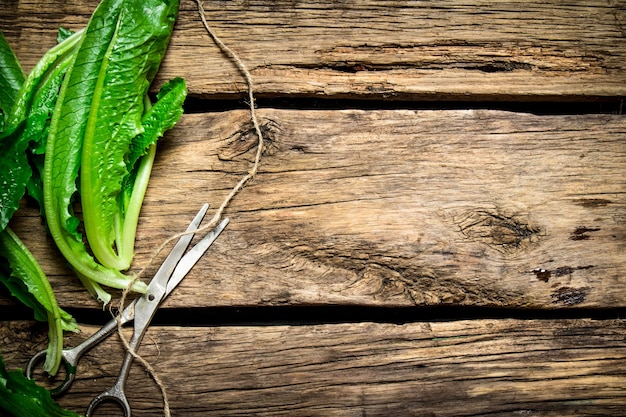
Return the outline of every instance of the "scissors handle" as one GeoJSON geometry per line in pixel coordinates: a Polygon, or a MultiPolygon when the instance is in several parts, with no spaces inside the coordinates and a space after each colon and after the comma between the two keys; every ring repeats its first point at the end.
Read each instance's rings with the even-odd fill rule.
{"type": "MultiPolygon", "coordinates": [[[[57,387],[50,390],[50,394],[54,397],[58,396],[66,392],[75,380],[78,361],[82,355],[114,332],[117,327],[117,321],[113,319],[95,333],[80,344],[75,347],[70,349],[66,349],[62,351],[62,362],[65,366],[66,374],[65,379],[57,387]]],[[[34,355],[27,364],[24,372],[27,378],[32,379],[36,366],[44,360],[46,355],[46,350],[42,350],[34,355]]],[[[122,314],[122,324],[126,323],[129,319],[129,314],[122,314]]]]}
{"type": "Polygon", "coordinates": [[[124,391],[125,379],[118,378],[117,383],[108,390],[96,396],[89,404],[84,416],[87,417],[91,417],[93,413],[98,407],[101,404],[105,402],[116,402],[121,406],[125,417],[131,417],[131,408],[124,391]]]}
{"type": "Polygon", "coordinates": [[[125,387],[135,355],[134,353],[139,346],[147,328],[145,327],[140,331],[136,330],[129,343],[130,350],[126,352],[121,368],[115,383],[112,387],[95,397],[91,402],[86,410],[85,417],[90,417],[94,411],[101,404],[105,402],[116,402],[122,407],[125,417],[131,417],[131,408],[125,394],[125,387]]]}
{"type": "MultiPolygon", "coordinates": [[[[56,397],[67,391],[75,379],[76,373],[76,366],[72,365],[69,360],[68,361],[63,354],[62,359],[62,363],[65,368],[65,379],[56,387],[49,390],[52,397],[56,397]]],[[[41,350],[31,357],[26,366],[24,371],[25,375],[28,379],[33,379],[34,370],[38,364],[44,362],[47,352],[46,350],[41,350]]],[[[67,351],[63,351],[64,354],[67,351]]]]}

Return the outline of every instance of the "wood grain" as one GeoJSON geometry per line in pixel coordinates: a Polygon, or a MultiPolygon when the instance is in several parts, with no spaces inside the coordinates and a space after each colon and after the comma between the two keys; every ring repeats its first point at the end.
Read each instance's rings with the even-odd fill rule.
{"type": "MultiPolygon", "coordinates": [[[[626,97],[626,3],[621,0],[589,0],[565,3],[561,1],[449,1],[444,3],[316,0],[304,2],[285,0],[264,2],[204,0],[209,24],[228,46],[238,53],[253,74],[258,96],[289,96],[403,99],[506,100],[585,100],[597,97],[626,97]]],[[[201,26],[195,2],[182,0],[177,25],[156,85],[176,75],[186,78],[192,95],[207,97],[240,97],[246,89],[244,80],[230,60],[224,57],[201,26]]],[[[58,25],[77,29],[85,25],[97,2],[93,0],[76,2],[31,0],[19,0],[17,10],[13,1],[0,22],[0,30],[7,32],[26,68],[31,68],[43,53],[54,44],[58,25]]]]}
{"type": "MultiPolygon", "coordinates": [[[[264,109],[259,112],[268,142],[258,177],[238,195],[226,213],[233,221],[166,304],[171,307],[278,305],[458,305],[520,308],[621,307],[626,305],[626,272],[625,268],[626,228],[625,172],[626,168],[625,117],[606,115],[550,116],[491,111],[299,111],[264,109]]],[[[140,220],[134,270],[144,267],[158,244],[182,229],[206,200],[215,208],[251,165],[256,143],[246,111],[185,115],[161,144],[140,220]]],[[[62,306],[95,306],[68,271],[45,234],[34,209],[21,210],[12,225],[31,248],[48,273],[62,306]]]]}
{"type": "MultiPolygon", "coordinates": [[[[140,352],[155,368],[167,387],[173,416],[390,416],[505,416],[518,415],[545,416],[619,416],[626,406],[626,353],[624,321],[565,320],[561,321],[472,320],[453,322],[411,323],[402,326],[370,323],[303,326],[219,327],[154,327],[149,330],[140,352]]],[[[91,398],[111,385],[118,371],[122,354],[121,343],[113,337],[85,356],[79,366],[77,380],[69,393],[58,400],[66,407],[82,412],[91,398]]],[[[43,329],[26,321],[0,325],[0,348],[10,368],[23,367],[30,354],[45,346],[43,329]]],[[[127,386],[134,416],[159,415],[161,405],[158,390],[136,363],[127,386]]],[[[85,325],[85,335],[68,337],[70,347],[96,329],[85,325]]]]}
{"type": "MultiPolygon", "coordinates": [[[[267,140],[259,176],[236,197],[227,211],[232,223],[161,309],[160,318],[174,314],[183,326],[152,326],[139,351],[153,364],[168,390],[173,416],[622,416],[626,406],[626,321],[581,319],[420,321],[401,324],[367,321],[331,324],[207,326],[217,311],[235,312],[238,306],[319,306],[324,314],[348,306],[384,306],[501,307],[515,309],[559,310],[573,318],[572,308],[626,308],[626,120],[623,115],[574,115],[548,116],[492,111],[335,110],[331,111],[280,110],[268,108],[258,111],[267,140]]],[[[565,101],[618,100],[626,97],[626,4],[623,0],[422,2],[362,0],[207,1],[203,2],[211,28],[240,55],[253,74],[258,97],[370,99],[388,109],[390,100],[496,100],[553,102],[555,113],[565,101]]],[[[187,114],[162,141],[139,224],[134,273],[147,266],[146,281],[157,268],[147,262],[161,241],[183,230],[204,201],[212,203],[211,213],[252,164],[256,140],[245,110],[187,114]]],[[[246,88],[242,75],[205,34],[193,0],[181,0],[179,20],[155,87],[176,75],[186,78],[192,98],[241,98],[246,88]]],[[[98,0],[0,0],[0,29],[15,48],[26,71],[54,44],[58,27],[83,28],[98,0]]],[[[11,224],[42,264],[63,307],[76,309],[79,317],[94,317],[101,306],[89,297],[47,237],[36,208],[25,201],[11,224]]],[[[92,398],[114,382],[124,349],[115,335],[83,358],[75,386],[59,403],[81,413],[92,398]]],[[[0,351],[9,368],[23,367],[32,354],[46,346],[46,325],[19,319],[5,288],[0,288],[0,310],[13,315],[0,318],[0,351]]],[[[134,416],[162,415],[161,393],[137,363],[128,384],[134,416]]],[[[98,328],[83,324],[83,334],[67,334],[64,346],[74,346],[98,328]]],[[[118,415],[120,410],[110,406],[100,415],[118,415]]],[[[295,323],[286,308],[280,322],[295,323]]],[[[400,323],[402,309],[389,309],[400,323]]]]}

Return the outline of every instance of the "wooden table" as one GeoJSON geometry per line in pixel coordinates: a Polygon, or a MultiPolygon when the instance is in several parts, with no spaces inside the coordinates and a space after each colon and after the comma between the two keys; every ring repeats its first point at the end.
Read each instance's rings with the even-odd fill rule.
{"type": "MultiPolygon", "coordinates": [[[[206,1],[208,23],[248,66],[255,82],[259,117],[267,141],[259,174],[226,209],[232,223],[161,309],[139,352],[153,365],[168,390],[173,416],[513,416],[555,416],[624,415],[626,402],[626,122],[622,107],[626,91],[626,1],[425,2],[333,1],[206,1]]],[[[252,164],[256,141],[244,102],[246,83],[232,62],[220,52],[201,26],[195,2],[183,0],[171,45],[154,87],[177,75],[186,78],[190,93],[186,115],[162,140],[139,225],[134,272],[145,266],[157,245],[182,229],[205,200],[216,207],[252,164]]],[[[28,71],[55,41],[57,27],[82,28],[97,1],[0,1],[0,26],[28,71]]],[[[78,343],[109,318],[66,268],[32,206],[25,203],[11,224],[41,262],[62,304],[82,322],[83,334],[66,336],[66,346],[78,343]]],[[[46,345],[46,329],[0,289],[0,348],[9,368],[23,367],[29,356],[46,345]]],[[[75,386],[58,402],[81,413],[92,397],[112,384],[124,349],[115,336],[83,358],[75,386]]],[[[159,415],[162,411],[161,395],[139,364],[134,366],[129,387],[134,416],[159,415]]]]}

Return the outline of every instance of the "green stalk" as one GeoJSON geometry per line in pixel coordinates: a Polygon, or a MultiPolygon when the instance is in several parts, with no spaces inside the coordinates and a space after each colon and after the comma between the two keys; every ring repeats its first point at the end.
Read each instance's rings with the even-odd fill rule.
{"type": "Polygon", "coordinates": [[[93,298],[97,300],[103,304],[103,308],[109,303],[111,299],[111,295],[107,292],[97,283],[84,276],[79,273],[75,275],[77,275],[84,287],[93,298]]]}
{"type": "Polygon", "coordinates": [[[44,368],[50,375],[56,375],[61,361],[61,353],[63,346],[63,330],[78,331],[78,327],[69,314],[63,312],[59,307],[50,284],[45,274],[31,253],[12,230],[8,226],[0,234],[0,247],[3,255],[7,260],[11,270],[10,275],[20,280],[30,294],[32,298],[26,297],[18,287],[10,282],[5,282],[14,294],[33,308],[43,307],[46,312],[49,329],[49,340],[44,368]]]}
{"type": "Polygon", "coordinates": [[[116,243],[121,261],[130,264],[134,256],[134,247],[139,216],[143,201],[147,188],[156,154],[156,144],[152,144],[148,149],[148,153],[142,157],[137,173],[133,189],[124,218],[120,220],[118,211],[116,222],[116,229],[121,231],[118,235],[116,243]]]}

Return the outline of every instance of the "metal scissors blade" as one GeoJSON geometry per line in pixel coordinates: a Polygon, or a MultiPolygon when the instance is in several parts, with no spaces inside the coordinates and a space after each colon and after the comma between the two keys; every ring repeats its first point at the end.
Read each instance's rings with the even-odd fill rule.
{"type": "MultiPolygon", "coordinates": [[[[188,226],[183,235],[179,239],[166,258],[163,262],[151,281],[148,285],[146,293],[134,301],[125,308],[121,314],[121,324],[124,324],[134,319],[134,315],[136,303],[147,294],[154,294],[150,297],[153,297],[158,288],[164,285],[172,274],[183,254],[194,237],[194,231],[197,230],[205,215],[209,207],[209,203],[205,203],[188,226]]],[[[161,301],[165,298],[166,294],[161,295],[161,301]]]]}
{"type": "Polygon", "coordinates": [[[230,219],[226,218],[210,232],[185,255],[181,256],[191,240],[193,232],[183,236],[166,259],[148,286],[146,293],[139,297],[134,304],[134,334],[129,345],[134,348],[140,341],[156,311],[165,299],[180,283],[228,224],[230,219]]]}
{"type": "Polygon", "coordinates": [[[198,227],[210,205],[205,204],[200,210],[179,240],[164,261],[149,284],[146,293],[140,297],[152,297],[156,293],[160,293],[163,299],[166,294],[166,286],[171,277],[173,272],[181,259],[184,253],[194,236],[194,232],[198,227]]]}
{"type": "Polygon", "coordinates": [[[210,232],[189,251],[179,262],[172,274],[167,284],[165,298],[169,295],[189,272],[226,227],[229,223],[229,219],[225,218],[210,232]]]}

